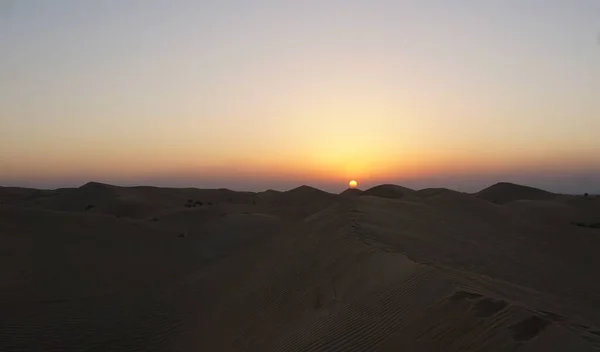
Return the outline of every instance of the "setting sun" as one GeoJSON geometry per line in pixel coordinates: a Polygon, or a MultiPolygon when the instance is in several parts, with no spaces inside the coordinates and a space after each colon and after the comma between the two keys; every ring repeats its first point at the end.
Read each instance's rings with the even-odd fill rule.
{"type": "Polygon", "coordinates": [[[352,188],[356,188],[358,184],[357,181],[353,180],[352,179],[349,183],[349,187],[352,188]]]}

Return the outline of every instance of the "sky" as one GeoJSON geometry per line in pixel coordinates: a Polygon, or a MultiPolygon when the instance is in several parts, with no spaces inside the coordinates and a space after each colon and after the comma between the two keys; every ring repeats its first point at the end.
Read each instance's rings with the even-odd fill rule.
{"type": "Polygon", "coordinates": [[[593,0],[413,0],[337,0],[269,1],[247,0],[198,1],[168,0],[88,1],[0,0],[0,185],[46,188],[79,186],[91,180],[122,185],[225,187],[238,190],[289,189],[304,183],[332,191],[345,189],[349,180],[357,179],[360,189],[382,183],[394,183],[416,188],[445,187],[472,192],[499,181],[522,183],[559,192],[600,192],[600,2],[593,0]]]}

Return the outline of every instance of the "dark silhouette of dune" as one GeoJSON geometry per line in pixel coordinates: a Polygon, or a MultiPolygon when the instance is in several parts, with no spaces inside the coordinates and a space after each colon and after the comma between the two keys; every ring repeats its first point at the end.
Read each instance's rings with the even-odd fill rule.
{"type": "Polygon", "coordinates": [[[349,188],[340,193],[340,195],[347,196],[359,196],[364,193],[360,189],[354,188],[349,188]]]}
{"type": "Polygon", "coordinates": [[[388,184],[383,185],[375,186],[363,192],[364,195],[368,195],[385,198],[392,198],[396,199],[401,198],[414,193],[414,190],[404,187],[396,185],[388,184]]]}
{"type": "Polygon", "coordinates": [[[91,181],[79,187],[80,189],[97,190],[97,191],[114,189],[123,188],[118,186],[101,183],[99,182],[91,181]]]}
{"type": "Polygon", "coordinates": [[[475,194],[478,196],[478,197],[496,203],[502,204],[517,200],[549,200],[556,199],[559,195],[539,189],[505,182],[500,182],[485,189],[475,194]]]}
{"type": "Polygon", "coordinates": [[[445,188],[425,188],[427,189],[422,189],[415,192],[414,195],[419,197],[421,198],[425,198],[443,195],[458,195],[461,193],[456,191],[445,188]]]}
{"type": "Polygon", "coordinates": [[[311,195],[324,196],[328,196],[332,194],[313,187],[305,185],[303,185],[296,188],[283,192],[290,195],[301,196],[307,196],[311,195]]]}
{"type": "Polygon", "coordinates": [[[600,266],[600,231],[593,226],[600,211],[600,199],[561,196],[532,200],[521,197],[550,197],[544,191],[501,183],[474,195],[445,189],[413,190],[386,184],[364,192],[349,189],[337,195],[304,185],[289,191],[239,192],[223,189],[124,187],[92,183],[76,188],[46,191],[0,187],[0,351],[34,350],[169,351],[503,351],[592,351],[600,348],[600,283],[597,279],[600,266]],[[491,195],[503,201],[494,203],[485,198],[491,195]]]}

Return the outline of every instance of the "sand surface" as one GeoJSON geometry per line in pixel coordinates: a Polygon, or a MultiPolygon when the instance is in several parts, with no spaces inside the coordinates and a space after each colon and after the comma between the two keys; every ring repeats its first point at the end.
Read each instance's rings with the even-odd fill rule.
{"type": "Polygon", "coordinates": [[[445,189],[414,190],[387,184],[366,191],[351,190],[338,195],[303,186],[286,192],[270,191],[256,193],[219,190],[124,187],[90,183],[77,189],[39,190],[0,187],[0,351],[590,351],[600,349],[600,227],[600,198],[561,195],[502,182],[473,195],[445,189]]]}

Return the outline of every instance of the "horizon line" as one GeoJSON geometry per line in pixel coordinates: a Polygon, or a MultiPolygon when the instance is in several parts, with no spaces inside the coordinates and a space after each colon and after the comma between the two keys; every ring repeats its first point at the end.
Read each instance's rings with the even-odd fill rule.
{"type": "MultiPolygon", "coordinates": [[[[20,189],[43,190],[51,191],[65,189],[77,189],[96,184],[96,185],[123,188],[140,188],[145,187],[152,188],[175,189],[219,190],[247,193],[259,193],[271,191],[282,192],[288,192],[305,187],[317,190],[326,193],[335,195],[350,190],[354,190],[364,192],[371,190],[378,187],[386,186],[401,187],[413,191],[421,191],[429,189],[445,189],[461,193],[470,194],[476,194],[485,190],[491,187],[504,184],[535,189],[559,195],[577,195],[581,193],[567,193],[553,192],[542,188],[511,182],[503,181],[499,181],[481,189],[475,192],[467,192],[455,190],[447,187],[430,187],[415,189],[398,184],[392,183],[386,183],[378,184],[366,189],[354,188],[348,187],[338,193],[326,191],[318,187],[312,186],[308,184],[302,184],[296,187],[284,190],[269,188],[260,191],[238,190],[234,190],[226,187],[206,188],[190,186],[157,186],[149,184],[123,185],[94,181],[89,181],[79,186],[69,187],[45,188],[24,187],[16,186],[4,186],[0,185],[0,188],[13,188],[20,189]]],[[[593,191],[590,195],[594,195],[593,191]]]]}

